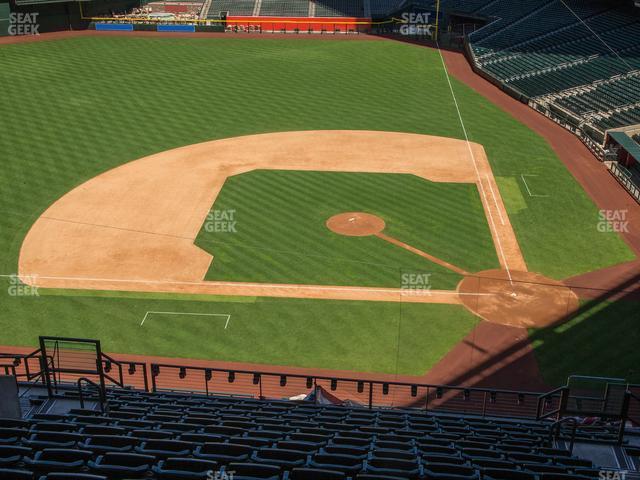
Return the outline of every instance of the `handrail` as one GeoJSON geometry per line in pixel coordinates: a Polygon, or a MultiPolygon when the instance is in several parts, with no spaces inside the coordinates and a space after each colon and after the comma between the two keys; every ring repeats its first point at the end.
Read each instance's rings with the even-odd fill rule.
{"type": "Polygon", "coordinates": [[[629,388],[636,388],[640,387],[640,385],[629,384],[626,389],[622,408],[623,412],[622,417],[620,423],[620,428],[618,434],[618,444],[621,445],[623,444],[627,426],[626,424],[628,419],[632,424],[640,425],[640,418],[635,418],[631,416],[631,409],[632,411],[631,402],[632,400],[637,401],[640,407],[640,397],[632,392],[629,388]]]}
{"type": "Polygon", "coordinates": [[[458,411],[462,408],[465,412],[482,416],[501,415],[505,412],[510,416],[517,416],[521,418],[535,418],[535,402],[542,393],[537,392],[458,386],[393,381],[387,380],[293,373],[272,372],[226,368],[151,363],[151,392],[165,391],[176,392],[201,393],[206,395],[229,394],[228,387],[216,393],[214,379],[228,378],[228,383],[233,383],[238,377],[239,383],[237,389],[230,389],[235,393],[255,396],[262,399],[267,398],[271,395],[279,395],[278,382],[282,389],[288,384],[305,385],[308,390],[312,390],[321,382],[334,391],[340,384],[346,388],[357,387],[357,392],[363,405],[369,408],[374,408],[377,402],[388,395],[391,402],[395,401],[398,387],[406,389],[406,399],[415,407],[426,411],[435,410],[447,410],[458,411]],[[163,389],[163,385],[165,379],[169,382],[163,389]],[[162,371],[168,372],[163,376],[162,371]]]}
{"type": "Polygon", "coordinates": [[[10,374],[9,372],[12,372],[11,375],[12,376],[17,378],[15,365],[12,363],[10,364],[0,364],[0,370],[4,369],[5,375],[9,376],[10,374]]]}
{"type": "Polygon", "coordinates": [[[473,387],[457,386],[442,384],[430,384],[415,382],[402,382],[345,377],[290,373],[261,371],[257,370],[247,370],[227,368],[191,366],[151,363],[152,371],[152,378],[158,375],[154,373],[154,367],[162,368],[183,369],[216,372],[232,372],[236,374],[259,375],[278,377],[285,376],[291,378],[297,378],[302,379],[311,378],[319,380],[334,380],[338,382],[358,382],[410,387],[414,386],[422,388],[441,388],[451,390],[455,390],[486,393],[509,394],[517,395],[520,394],[541,397],[541,392],[500,389],[496,389],[484,387],[473,387]]]}
{"type": "Polygon", "coordinates": [[[77,380],[77,384],[79,397],[80,407],[84,410],[84,398],[82,388],[82,382],[95,386],[98,390],[99,394],[99,401],[102,414],[106,412],[106,402],[105,393],[102,389],[100,385],[86,377],[82,377],[77,380]]]}
{"type": "Polygon", "coordinates": [[[133,375],[136,370],[136,367],[140,367],[142,378],[144,385],[144,390],[148,392],[149,390],[147,363],[143,362],[129,361],[124,361],[118,360],[103,352],[101,352],[101,360],[104,364],[107,361],[118,368],[118,379],[115,379],[108,375],[109,372],[105,371],[103,366],[103,373],[105,377],[117,386],[124,388],[125,382],[123,367],[128,366],[129,368],[129,375],[133,375]]]}
{"type": "Polygon", "coordinates": [[[567,386],[563,386],[549,392],[543,394],[538,397],[538,402],[536,412],[536,419],[538,420],[550,417],[550,416],[555,415],[559,416],[566,406],[568,388],[567,386]],[[545,402],[555,395],[557,395],[560,394],[560,403],[557,409],[551,411],[547,413],[543,413],[545,402]]]}
{"type": "Polygon", "coordinates": [[[565,417],[554,422],[551,426],[549,430],[549,435],[548,439],[550,447],[553,447],[554,433],[557,429],[557,437],[560,433],[560,427],[565,423],[572,423],[572,430],[569,448],[569,453],[572,455],[573,450],[575,442],[576,433],[578,422],[574,417],[565,417]]]}
{"type": "Polygon", "coordinates": [[[106,372],[103,366],[103,375],[107,378],[112,382],[118,386],[123,387],[124,383],[123,376],[122,364],[109,356],[103,352],[101,352],[102,359],[98,360],[104,362],[105,360],[118,367],[118,381],[107,374],[110,372],[106,372]]]}

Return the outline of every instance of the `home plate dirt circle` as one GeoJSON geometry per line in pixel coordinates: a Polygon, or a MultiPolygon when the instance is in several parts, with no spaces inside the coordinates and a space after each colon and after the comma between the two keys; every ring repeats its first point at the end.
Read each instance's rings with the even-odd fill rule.
{"type": "Polygon", "coordinates": [[[374,235],[383,231],[385,227],[385,221],[381,218],[375,215],[362,212],[347,212],[332,216],[326,222],[327,228],[336,233],[341,235],[352,236],[367,236],[374,235]]]}
{"type": "Polygon", "coordinates": [[[487,321],[517,327],[545,327],[564,321],[579,308],[578,298],[573,291],[561,282],[553,280],[533,272],[511,271],[512,283],[506,270],[495,269],[481,272],[465,277],[459,284],[457,289],[466,308],[487,321]]]}

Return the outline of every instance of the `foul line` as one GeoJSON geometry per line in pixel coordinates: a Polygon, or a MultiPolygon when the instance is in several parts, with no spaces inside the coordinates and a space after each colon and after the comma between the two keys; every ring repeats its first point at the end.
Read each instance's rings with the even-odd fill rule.
{"type": "Polygon", "coordinates": [[[230,314],[216,314],[202,313],[180,312],[167,312],[151,311],[147,311],[145,315],[140,324],[142,327],[149,316],[155,314],[168,315],[174,315],[197,316],[205,316],[218,317],[216,316],[226,317],[226,322],[224,328],[226,330],[229,324],[231,316],[230,314]]]}
{"type": "Polygon", "coordinates": [[[491,211],[482,180],[468,135],[452,85],[443,55],[438,42],[436,43],[443,67],[448,84],[455,106],[462,129],[477,177],[478,185],[487,206],[487,210],[491,224],[495,233],[496,243],[500,254],[503,260],[505,269],[511,285],[513,285],[513,281],[510,269],[501,243],[500,236],[496,227],[492,212],[491,211]]]}
{"type": "Polygon", "coordinates": [[[505,221],[502,215],[501,209],[498,204],[497,197],[494,192],[491,182],[488,176],[489,175],[485,175],[487,179],[487,182],[489,186],[494,202],[497,211],[502,225],[504,226],[505,225],[505,221]]]}
{"type": "MultiPolygon", "coordinates": [[[[353,286],[346,286],[342,287],[336,286],[314,285],[284,284],[255,283],[245,282],[219,282],[215,281],[199,282],[155,280],[78,277],[48,276],[33,274],[23,274],[19,275],[13,274],[1,274],[0,278],[14,278],[19,277],[37,279],[51,280],[76,281],[133,284],[162,285],[204,286],[243,287],[271,289],[311,290],[324,291],[355,292],[360,292],[371,293],[380,292],[387,293],[402,292],[401,288],[373,288],[353,286]]],[[[438,295],[492,296],[496,293],[466,293],[454,291],[439,290],[438,295]]],[[[254,296],[234,293],[221,295],[225,296],[254,296]]],[[[94,290],[84,286],[77,289],[94,290]]],[[[41,287],[54,289],[63,287],[41,287]]],[[[157,292],[137,292],[140,293],[159,293],[157,292]]],[[[186,292],[187,295],[192,292],[186,292]]]]}
{"type": "Polygon", "coordinates": [[[530,189],[526,181],[525,176],[532,177],[536,177],[539,175],[533,174],[521,174],[520,176],[523,182],[530,197],[536,197],[545,198],[549,196],[547,195],[537,194],[533,194],[530,189]]]}

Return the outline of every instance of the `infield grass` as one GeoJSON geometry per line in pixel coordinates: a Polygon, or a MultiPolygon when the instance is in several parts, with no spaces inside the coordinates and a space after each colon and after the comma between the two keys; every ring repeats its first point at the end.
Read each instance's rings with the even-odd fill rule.
{"type": "Polygon", "coordinates": [[[451,184],[431,182],[413,175],[261,170],[231,177],[226,182],[212,208],[211,219],[232,211],[234,218],[233,231],[215,231],[216,222],[205,222],[195,243],[215,257],[206,279],[253,282],[375,286],[401,288],[403,275],[427,272],[429,287],[454,291],[462,276],[375,236],[357,237],[342,236],[331,231],[324,225],[328,217],[344,212],[361,211],[376,215],[385,220],[386,234],[470,272],[500,267],[476,184],[451,184]]]}

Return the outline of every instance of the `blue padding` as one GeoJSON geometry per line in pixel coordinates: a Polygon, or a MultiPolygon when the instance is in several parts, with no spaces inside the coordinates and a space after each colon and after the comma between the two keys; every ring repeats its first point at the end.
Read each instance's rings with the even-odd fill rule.
{"type": "Polygon", "coordinates": [[[110,31],[133,31],[133,24],[129,24],[107,23],[95,23],[95,30],[110,31]]]}
{"type": "Polygon", "coordinates": [[[195,32],[195,25],[175,24],[168,24],[166,25],[157,25],[157,31],[162,32],[195,32]]]}

